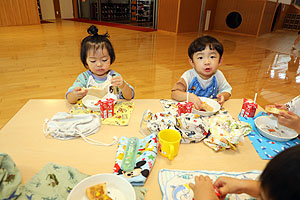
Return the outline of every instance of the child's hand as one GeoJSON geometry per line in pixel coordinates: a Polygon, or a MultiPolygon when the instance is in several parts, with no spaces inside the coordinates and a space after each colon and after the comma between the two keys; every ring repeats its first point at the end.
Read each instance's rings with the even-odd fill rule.
{"type": "Polygon", "coordinates": [[[218,190],[221,196],[221,199],[225,199],[226,195],[232,193],[238,194],[241,193],[239,186],[240,186],[240,180],[238,179],[233,178],[229,177],[223,177],[221,176],[216,180],[214,184],[215,186],[218,190]]]}
{"type": "Polygon", "coordinates": [[[195,109],[199,110],[203,108],[202,106],[202,102],[199,97],[192,93],[188,93],[189,97],[189,102],[193,102],[194,104],[195,109]]]}
{"type": "Polygon", "coordinates": [[[116,86],[120,88],[122,91],[123,87],[124,89],[125,83],[122,77],[120,76],[115,76],[117,77],[113,77],[111,80],[111,82],[112,86],[116,86]]]}
{"type": "Polygon", "coordinates": [[[216,98],[217,96],[217,101],[222,107],[225,101],[225,98],[223,94],[219,93],[220,94],[217,94],[216,98]]]}
{"type": "Polygon", "coordinates": [[[278,116],[278,123],[289,128],[294,129],[299,135],[300,133],[300,117],[294,113],[289,111],[288,113],[282,112],[281,111],[279,115],[278,116]]]}
{"type": "Polygon", "coordinates": [[[215,182],[214,185],[217,189],[220,194],[220,199],[225,199],[226,195],[229,194],[238,194],[245,193],[250,195],[251,196],[255,197],[259,197],[260,191],[260,182],[255,180],[245,180],[228,177],[224,177],[220,176],[215,182]]]}
{"type": "Polygon", "coordinates": [[[75,97],[76,99],[77,97],[77,101],[78,100],[84,97],[88,92],[89,91],[85,88],[77,87],[75,87],[73,91],[73,93],[75,97]]]}
{"type": "Polygon", "coordinates": [[[192,189],[194,193],[194,200],[218,200],[218,198],[214,190],[214,188],[211,180],[208,176],[204,176],[200,175],[195,177],[195,185],[192,183],[189,184],[189,185],[192,189]]]}

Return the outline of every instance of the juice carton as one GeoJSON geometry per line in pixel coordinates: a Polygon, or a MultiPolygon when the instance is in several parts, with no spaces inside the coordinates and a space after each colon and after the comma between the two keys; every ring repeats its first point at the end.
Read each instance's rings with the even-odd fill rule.
{"type": "Polygon", "coordinates": [[[192,102],[179,102],[178,104],[177,102],[178,110],[178,114],[180,117],[182,113],[191,113],[193,104],[192,102]]]}
{"type": "Polygon", "coordinates": [[[249,99],[243,98],[243,103],[242,108],[240,114],[240,116],[244,117],[247,116],[245,117],[249,117],[251,118],[255,116],[255,113],[258,106],[256,103],[249,99]]]}

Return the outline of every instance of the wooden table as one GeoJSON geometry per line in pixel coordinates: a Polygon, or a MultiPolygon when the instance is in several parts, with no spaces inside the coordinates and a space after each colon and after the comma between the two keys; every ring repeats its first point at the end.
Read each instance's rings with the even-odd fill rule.
{"type": "MultiPolygon", "coordinates": [[[[67,141],[61,141],[50,137],[46,138],[43,133],[43,123],[46,118],[51,118],[56,112],[67,112],[72,106],[62,99],[40,100],[33,99],[28,101],[10,121],[4,126],[0,132],[0,151],[10,155],[20,170],[23,178],[23,183],[25,183],[45,165],[50,162],[73,167],[84,173],[91,175],[101,173],[112,173],[115,159],[117,145],[107,147],[90,145],[81,139],[75,139],[67,141]]],[[[158,155],[153,168],[145,184],[148,190],[145,200],[153,199],[157,200],[162,198],[158,182],[158,171],[164,168],[168,169],[230,171],[236,172],[254,170],[263,170],[267,162],[261,159],[246,136],[245,142],[239,144],[237,151],[229,150],[221,152],[215,152],[209,148],[202,142],[193,144],[181,144],[178,155],[171,161],[164,157],[158,155]]],[[[89,137],[109,144],[112,140],[113,136],[122,136],[144,138],[139,132],[139,126],[144,110],[149,109],[153,112],[158,112],[163,110],[161,105],[158,99],[134,99],[135,106],[128,126],[123,127],[119,126],[114,126],[102,125],[99,132],[89,137]]],[[[231,99],[223,105],[236,120],[242,104],[242,99],[231,99]]],[[[259,106],[258,111],[263,110],[259,106]]]]}

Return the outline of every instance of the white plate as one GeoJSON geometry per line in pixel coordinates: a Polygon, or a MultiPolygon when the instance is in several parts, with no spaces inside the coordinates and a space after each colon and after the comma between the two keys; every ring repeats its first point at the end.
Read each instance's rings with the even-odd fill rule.
{"type": "Polygon", "coordinates": [[[94,96],[88,95],[86,95],[82,100],[83,105],[90,109],[94,111],[100,111],[100,107],[98,104],[97,106],[95,105],[100,99],[94,96]]]}
{"type": "Polygon", "coordinates": [[[276,117],[270,116],[262,116],[255,119],[255,124],[261,135],[275,141],[283,142],[286,141],[296,138],[298,135],[299,134],[295,131],[291,129],[284,126],[280,126],[280,130],[278,127],[278,122],[276,117]]]}
{"type": "Polygon", "coordinates": [[[213,108],[213,111],[201,111],[193,108],[192,111],[193,114],[197,114],[203,116],[210,116],[214,114],[219,111],[221,107],[219,103],[216,101],[212,99],[204,97],[199,97],[202,102],[206,102],[207,104],[213,108]]]}
{"type": "MultiPolygon", "coordinates": [[[[94,104],[98,103],[99,100],[103,100],[103,101],[106,99],[100,99],[97,97],[90,95],[86,95],[82,100],[83,105],[90,109],[94,111],[100,111],[100,105],[96,105],[94,104]]],[[[117,101],[117,100],[118,99],[113,98],[115,100],[114,103],[115,105],[117,101]]],[[[113,97],[109,97],[111,98],[113,97]]]]}
{"type": "Polygon", "coordinates": [[[83,180],[76,185],[72,190],[68,196],[67,200],[88,200],[88,198],[86,195],[86,189],[89,187],[106,182],[107,184],[107,189],[109,198],[110,197],[114,200],[134,200],[136,199],[136,195],[134,190],[131,184],[125,179],[120,176],[112,174],[98,174],[89,177],[83,180]]]}

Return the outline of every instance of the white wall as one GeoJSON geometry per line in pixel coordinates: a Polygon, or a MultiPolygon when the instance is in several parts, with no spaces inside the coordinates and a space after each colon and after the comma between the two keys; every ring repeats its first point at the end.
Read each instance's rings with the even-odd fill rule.
{"type": "Polygon", "coordinates": [[[54,7],[53,0],[40,0],[41,11],[42,15],[42,19],[44,20],[51,19],[55,19],[54,7]]]}
{"type": "Polygon", "coordinates": [[[73,11],[73,5],[72,0],[60,0],[60,4],[61,16],[62,19],[74,18],[73,11]]]}

